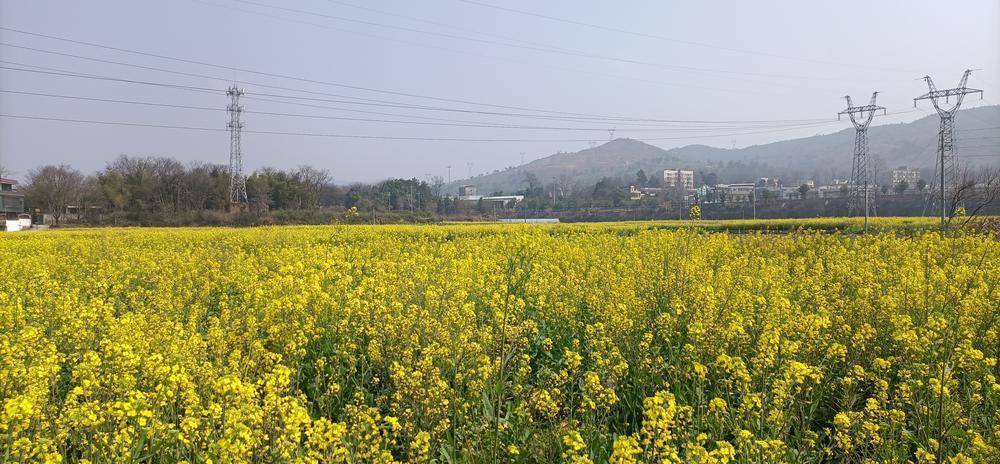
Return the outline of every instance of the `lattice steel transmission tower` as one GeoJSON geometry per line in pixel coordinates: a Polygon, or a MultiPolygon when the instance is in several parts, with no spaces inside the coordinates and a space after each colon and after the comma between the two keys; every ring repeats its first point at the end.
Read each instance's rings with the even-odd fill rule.
{"type": "Polygon", "coordinates": [[[954,120],[966,94],[979,93],[982,99],[983,91],[978,89],[969,89],[966,85],[972,70],[966,69],[957,88],[938,90],[929,75],[923,77],[929,87],[929,92],[913,100],[916,108],[917,101],[927,99],[931,101],[940,118],[940,122],[938,138],[938,170],[940,175],[938,189],[941,212],[941,227],[945,226],[949,214],[955,210],[958,204],[949,204],[946,199],[949,189],[954,189],[958,184],[957,147],[954,136],[954,120]],[[955,96],[956,102],[950,109],[942,108],[939,101],[944,96],[946,104],[950,104],[950,98],[955,96]]]}
{"type": "Polygon", "coordinates": [[[241,132],[244,125],[241,121],[241,116],[243,109],[240,103],[240,97],[245,93],[245,89],[241,89],[233,85],[227,89],[227,94],[230,98],[230,103],[227,108],[229,115],[229,121],[227,125],[230,133],[230,152],[229,167],[230,177],[229,200],[231,205],[242,205],[247,203],[246,179],[243,170],[243,163],[241,145],[241,132]]]}
{"type": "Polygon", "coordinates": [[[841,115],[847,114],[856,130],[856,136],[852,166],[852,170],[848,203],[848,214],[853,215],[860,210],[864,209],[864,229],[867,233],[869,216],[875,214],[874,179],[872,172],[873,164],[869,163],[867,130],[876,112],[881,111],[885,114],[886,109],[875,104],[878,92],[873,92],[869,105],[854,107],[850,96],[845,96],[847,103],[847,108],[838,114],[838,120],[841,115]]]}

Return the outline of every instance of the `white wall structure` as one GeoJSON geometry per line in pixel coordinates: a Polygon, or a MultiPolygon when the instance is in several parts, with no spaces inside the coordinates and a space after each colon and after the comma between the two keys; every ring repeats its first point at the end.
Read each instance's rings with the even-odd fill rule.
{"type": "Polygon", "coordinates": [[[663,173],[663,181],[664,187],[674,188],[679,186],[685,189],[692,190],[695,188],[694,183],[694,172],[689,170],[671,169],[666,169],[663,173]]]}

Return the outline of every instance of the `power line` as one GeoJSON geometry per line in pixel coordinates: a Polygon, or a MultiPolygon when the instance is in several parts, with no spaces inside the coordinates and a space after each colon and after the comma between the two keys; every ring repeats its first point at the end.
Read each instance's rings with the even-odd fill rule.
{"type": "MultiPolygon", "coordinates": [[[[37,73],[68,77],[74,77],[130,83],[168,87],[217,93],[216,89],[150,82],[71,72],[65,70],[0,60],[0,63],[5,63],[28,67],[38,68],[46,71],[0,66],[0,68],[13,71],[37,73]]],[[[45,51],[31,48],[14,46],[16,47],[39,51],[77,58],[127,66],[135,65],[107,60],[94,59],[76,55],[45,51]]],[[[170,70],[145,66],[136,66],[145,69],[218,80],[227,80],[222,78],[197,74],[177,72],[170,70]]],[[[373,113],[360,110],[314,105],[292,102],[254,98],[263,101],[270,101],[288,104],[369,113],[373,113]]],[[[399,104],[377,106],[389,106],[399,108],[429,110],[439,110],[439,108],[422,106],[399,104]]],[[[301,90],[263,84],[255,84],[263,87],[338,96],[340,95],[301,90]]],[[[282,98],[301,99],[306,97],[289,95],[262,94],[282,98]]],[[[422,116],[394,114],[388,114],[404,117],[426,119],[441,119],[422,116]]],[[[322,101],[336,102],[350,104],[362,104],[357,102],[322,99],[322,101]]],[[[522,116],[508,113],[492,112],[488,114],[522,116]]],[[[366,101],[385,102],[384,100],[362,99],[366,101]]],[[[0,43],[0,45],[12,46],[10,44],[0,43]]],[[[340,96],[344,98],[357,98],[348,96],[340,96]]],[[[560,120],[564,118],[544,118],[560,120]]],[[[465,122],[460,120],[448,120],[454,121],[465,122]]],[[[530,115],[522,115],[527,118],[530,115]]]]}
{"type": "MultiPolygon", "coordinates": [[[[319,119],[343,120],[348,121],[386,123],[442,126],[483,128],[495,128],[529,130],[578,131],[605,132],[607,129],[577,127],[555,126],[538,126],[497,124],[455,123],[411,121],[392,120],[372,118],[357,118],[320,115],[315,115],[248,110],[244,113],[252,114],[319,119]]],[[[668,132],[691,131],[681,128],[638,128],[634,129],[619,129],[623,132],[668,132]]],[[[797,124],[779,127],[791,129],[823,126],[831,124],[829,121],[822,123],[797,124]]],[[[694,130],[717,131],[719,127],[707,128],[702,127],[694,130]]],[[[721,129],[747,129],[749,127],[722,127],[721,129]]]]}
{"type": "MultiPolygon", "coordinates": [[[[485,115],[489,115],[547,120],[589,123],[599,123],[603,121],[590,118],[573,118],[499,112],[490,112],[399,104],[383,104],[304,97],[294,95],[258,94],[243,97],[255,100],[301,106],[319,108],[420,119],[456,122],[470,122],[466,120],[460,120],[394,113],[375,112],[346,108],[261,98],[255,95],[269,96],[279,98],[341,103],[347,104],[433,111],[446,111],[485,115]]],[[[103,80],[124,83],[169,87],[178,89],[214,93],[220,93],[217,89],[179,85],[70,72],[56,68],[38,66],[1,60],[0,62],[39,69],[28,69],[5,66],[0,66],[4,70],[99,80],[103,80]]],[[[645,124],[632,124],[615,121],[616,124],[630,126],[675,128],[676,126],[645,124]]],[[[763,127],[764,122],[747,121],[755,127],[763,127]]],[[[717,130],[720,126],[708,127],[702,126],[703,130],[717,130]]],[[[308,92],[310,91],[290,89],[294,91],[308,92]]],[[[383,100],[363,99],[378,102],[383,100]]],[[[728,121],[724,123],[737,123],[737,121],[728,121]]],[[[604,131],[604,127],[593,130],[604,131]]],[[[320,92],[311,92],[319,94],[327,94],[320,92]]],[[[127,66],[127,63],[116,63],[127,66]]],[[[678,121],[669,124],[682,123],[678,121]]],[[[692,120],[692,124],[699,123],[692,120]]],[[[224,79],[205,76],[215,79],[224,79]]],[[[264,85],[264,87],[277,87],[264,85]]]]}
{"type": "MultiPolygon", "coordinates": [[[[827,121],[827,119],[769,120],[676,120],[645,118],[630,118],[615,116],[588,116],[584,113],[580,116],[549,116],[533,114],[473,110],[401,103],[384,100],[356,97],[250,82],[243,80],[244,83],[261,87],[303,93],[354,99],[367,103],[351,101],[322,99],[290,95],[279,95],[258,93],[257,95],[294,99],[321,101],[357,105],[378,106],[433,111],[444,111],[477,114],[553,120],[614,122],[625,121],[671,123],[710,124],[762,124],[819,121],[827,121]]],[[[1,45],[98,62],[112,64],[187,76],[223,81],[229,80],[221,77],[186,72],[109,60],[16,45],[0,42],[1,45]]],[[[76,73],[59,74],[62,75],[80,77],[86,76],[76,73]]],[[[3,68],[20,71],[26,71],[22,69],[3,68]]],[[[97,78],[92,75],[85,75],[90,78],[97,78]]],[[[123,81],[138,83],[130,80],[123,81]]]]}
{"type": "MultiPolygon", "coordinates": [[[[327,2],[360,10],[383,15],[455,30],[522,43],[530,45],[545,46],[556,49],[571,50],[549,44],[543,44],[538,42],[528,41],[514,37],[486,32],[456,25],[378,9],[339,0],[326,0],[327,2]]],[[[662,39],[674,42],[719,49],[727,51],[752,54],[762,56],[768,56],[778,58],[817,63],[828,63],[843,67],[844,64],[806,58],[781,56],[768,53],[742,50],[699,43],[671,39],[664,37],[662,39]]],[[[622,31],[630,34],[634,31],[622,31]]],[[[854,63],[848,66],[859,66],[854,63]]],[[[913,72],[909,70],[900,72],[913,72]]]]}
{"type": "Polygon", "coordinates": [[[777,74],[739,71],[667,64],[592,53],[576,49],[572,49],[542,45],[521,45],[446,33],[385,24],[376,22],[345,17],[288,7],[268,4],[250,0],[229,0],[234,2],[266,8],[346,22],[433,36],[515,48],[541,52],[587,58],[690,72],[739,75],[804,80],[838,81],[843,79],[809,76],[793,76],[777,74]]]}
{"type": "MultiPolygon", "coordinates": [[[[765,126],[759,125],[769,121],[725,121],[733,124],[748,123],[744,126],[692,126],[688,127],[640,125],[614,122],[619,125],[638,126],[643,128],[621,130],[629,132],[663,132],[667,131],[688,132],[725,130],[772,127],[805,128],[826,125],[828,121],[817,119],[794,123],[790,119],[788,123],[778,124],[781,120],[776,120],[765,126]]],[[[573,128],[503,124],[488,124],[477,121],[460,120],[393,113],[374,112],[354,109],[285,101],[250,96],[251,99],[284,104],[401,117],[415,119],[455,122],[455,126],[510,128],[517,129],[589,130],[594,131],[605,131],[605,128],[573,128]]],[[[221,92],[216,89],[117,78],[87,74],[62,72],[56,68],[38,67],[44,69],[52,69],[56,71],[33,70],[0,66],[0,69],[102,80],[135,84],[159,86],[215,94],[221,92]]],[[[408,121],[389,121],[370,119],[255,111],[254,113],[267,115],[349,120],[376,122],[392,122],[404,123],[408,121]]],[[[153,106],[167,106],[182,107],[179,105],[167,105],[148,102],[140,102],[80,97],[80,99],[118,103],[129,103],[153,106]]],[[[468,110],[450,110],[483,114],[519,117],[532,117],[532,115],[492,112],[480,112],[468,110]]],[[[575,119],[535,116],[536,119],[553,120],[567,120],[575,122],[596,123],[585,119],[575,119]]],[[[307,98],[313,100],[354,104],[367,104],[363,103],[338,100],[307,98]]],[[[306,97],[284,95],[264,94],[281,98],[301,99],[306,97]]],[[[183,106],[188,109],[219,110],[216,108],[183,106]]],[[[413,109],[413,107],[402,105],[380,105],[384,106],[413,109]]],[[[676,120],[672,123],[699,123],[703,121],[688,121],[676,120]]],[[[45,96],[72,98],[71,96],[47,94],[45,96]]],[[[909,113],[915,110],[893,113],[889,116],[909,113]]],[[[429,108],[428,109],[447,111],[447,109],[429,108]]],[[[0,63],[12,63],[1,59],[0,63]]],[[[14,63],[23,66],[37,66],[14,63]]],[[[712,121],[719,124],[724,121],[712,121]]]]}
{"type": "Polygon", "coordinates": [[[71,43],[161,59],[222,69],[232,72],[242,72],[276,78],[292,80],[309,83],[347,88],[372,92],[455,103],[546,113],[561,114],[579,116],[606,117],[607,116],[579,113],[572,113],[523,107],[493,104],[456,99],[437,97],[365,87],[305,78],[294,76],[242,68],[176,57],[100,44],[16,29],[0,25],[0,30],[2,30],[55,40],[71,43]]]}
{"type": "Polygon", "coordinates": [[[32,96],[37,96],[88,101],[112,103],[137,105],[183,109],[215,111],[225,111],[225,109],[212,107],[172,104],[161,103],[116,99],[108,99],[82,96],[66,95],[5,89],[0,89],[0,93],[5,93],[32,96]]]}
{"type": "MultiPolygon", "coordinates": [[[[264,111],[243,110],[242,113],[274,116],[319,119],[398,124],[485,128],[492,128],[534,130],[585,131],[603,132],[607,129],[572,127],[489,124],[473,124],[409,121],[368,118],[358,118],[323,115],[288,113],[264,111]]],[[[210,111],[224,111],[221,108],[161,103],[142,101],[88,97],[84,96],[13,90],[9,89],[0,89],[2,93],[88,101],[184,109],[210,111]]],[[[685,130],[653,129],[626,129],[630,132],[672,132],[685,130]]],[[[788,129],[814,127],[820,124],[813,123],[804,125],[789,125],[788,129]]],[[[733,127],[729,129],[742,129],[739,127],[733,127]]],[[[718,130],[716,127],[710,130],[718,130]]]]}
{"type": "Polygon", "coordinates": [[[199,131],[213,132],[228,131],[228,129],[187,126],[167,125],[140,123],[136,123],[109,121],[89,120],[51,117],[46,117],[23,115],[6,114],[0,113],[0,118],[6,118],[32,120],[94,124],[101,125],[124,126],[136,127],[159,128],[175,129],[199,131]]]}
{"type": "Polygon", "coordinates": [[[671,42],[733,52],[799,61],[817,63],[873,69],[885,71],[904,72],[910,73],[915,71],[880,67],[875,67],[853,63],[842,63],[788,56],[764,52],[728,47],[693,41],[684,40],[601,25],[557,17],[488,3],[474,0],[457,0],[464,3],[529,16],[596,29],[671,42]]]}
{"type": "MultiPolygon", "coordinates": [[[[417,119],[422,120],[477,124],[483,121],[442,118],[395,113],[361,110],[334,106],[313,104],[252,96],[247,96],[250,100],[297,106],[369,114],[417,119]]],[[[714,126],[697,125],[693,126],[677,126],[634,124],[626,124],[627,127],[639,127],[639,129],[621,129],[625,131],[666,131],[689,132],[727,130],[768,127],[777,127],[776,125],[714,126]]],[[[498,126],[516,128],[533,128],[533,126],[527,126],[512,124],[497,124],[498,126]]],[[[587,130],[604,131],[604,128],[583,128],[587,130]]],[[[580,121],[588,124],[592,122],[580,121]]],[[[804,126],[811,125],[812,123],[802,125],[804,126]]]]}
{"type": "MultiPolygon", "coordinates": [[[[208,88],[147,81],[101,76],[79,73],[44,70],[47,68],[35,69],[29,69],[6,66],[0,66],[0,69],[13,71],[69,77],[109,81],[124,83],[154,86],[161,87],[200,92],[205,92],[218,93],[217,89],[208,88]]],[[[8,61],[0,60],[0,63],[13,63],[8,61]]],[[[19,66],[32,66],[30,65],[16,64],[19,66]]]]}
{"type": "MultiPolygon", "coordinates": [[[[243,133],[274,135],[340,138],[384,140],[439,141],[466,142],[580,142],[588,142],[593,139],[520,139],[425,137],[391,136],[352,134],[339,134],[304,132],[267,131],[261,130],[244,130],[243,133]]],[[[11,114],[0,114],[0,117],[19,119],[102,125],[159,128],[216,132],[223,131],[228,131],[228,129],[168,125],[111,121],[11,114]]],[[[790,129],[777,129],[773,130],[694,136],[658,137],[641,138],[648,141],[698,139],[758,134],[785,131],[790,129]]]]}
{"type": "Polygon", "coordinates": [[[26,46],[4,42],[0,42],[0,46],[15,48],[34,52],[66,57],[107,64],[111,64],[147,70],[167,73],[191,77],[223,81],[229,81],[231,80],[215,76],[180,71],[119,61],[97,58],[57,51],[26,46]]]}
{"type": "MultiPolygon", "coordinates": [[[[225,9],[229,11],[235,10],[244,13],[276,20],[311,26],[380,40],[436,50],[468,56],[478,59],[485,59],[528,66],[552,69],[580,74],[586,74],[599,77],[645,83],[660,86],[688,88],[745,95],[788,96],[780,93],[741,89],[741,90],[659,80],[645,79],[630,75],[622,75],[557,65],[549,62],[531,62],[505,57],[445,47],[359,31],[292,18],[273,15],[260,11],[221,5],[204,0],[190,0],[193,2],[225,9]]],[[[760,81],[748,81],[744,79],[740,81],[787,88],[804,88],[785,84],[760,81]]],[[[720,78],[727,79],[727,77],[715,76],[720,78]]]]}
{"type": "MultiPolygon", "coordinates": [[[[633,118],[585,113],[579,113],[485,103],[384,90],[370,88],[271,73],[227,66],[133,50],[26,31],[0,26],[0,30],[4,30],[77,44],[175,61],[235,71],[306,82],[314,84],[327,85],[388,94],[456,103],[552,114],[606,120],[640,120],[656,122],[656,119],[633,118]]],[[[214,76],[185,72],[91,57],[6,43],[0,43],[7,46],[80,59],[188,76],[229,82],[230,79],[214,76]]],[[[385,100],[379,100],[278,86],[249,82],[241,79],[241,82],[258,86],[288,91],[355,99],[364,101],[385,102],[385,100]]],[[[417,109],[425,109],[436,108],[421,105],[403,104],[417,109]]],[[[711,121],[692,121],[702,123],[715,123],[711,121]]],[[[540,115],[517,115],[538,117],[540,115]]],[[[502,114],[497,112],[483,114],[502,114]]],[[[728,123],[733,121],[719,121],[723,123],[728,123]]]]}
{"type": "Polygon", "coordinates": [[[959,148],[967,149],[971,149],[988,148],[1000,147],[1000,144],[986,144],[982,145],[959,145],[959,148]]]}
{"type": "Polygon", "coordinates": [[[785,123],[832,122],[825,118],[790,120],[692,120],[670,119],[638,118],[626,118],[616,119],[612,118],[557,116],[536,115],[532,114],[474,110],[451,108],[405,105],[386,103],[354,102],[318,98],[283,95],[277,95],[262,93],[255,93],[258,95],[301,100],[352,104],[437,111],[444,111],[470,114],[504,116],[523,118],[585,122],[621,124],[625,122],[636,122],[674,124],[678,123],[695,124],[762,124],[785,123]]]}
{"type": "MultiPolygon", "coordinates": [[[[670,82],[638,78],[630,75],[621,75],[556,65],[547,62],[543,63],[533,63],[510,58],[456,49],[358,31],[292,18],[278,16],[259,11],[222,5],[203,0],[190,0],[197,3],[224,9],[228,11],[236,11],[275,20],[308,25],[314,27],[368,37],[390,42],[438,50],[472,57],[476,59],[486,59],[535,67],[540,67],[621,80],[625,80],[672,87],[681,87],[730,93],[765,95],[772,96],[788,96],[771,92],[760,92],[752,90],[741,90],[704,86],[684,83],[670,82]]],[[[760,84],[779,85],[764,82],[760,84]]],[[[782,86],[788,88],[787,84],[782,86]]]]}
{"type": "Polygon", "coordinates": [[[517,113],[485,111],[450,108],[404,105],[385,103],[353,102],[320,98],[268,94],[264,93],[255,93],[257,95],[302,100],[388,107],[440,111],[446,111],[470,114],[504,116],[550,120],[556,120],[582,122],[621,124],[630,121],[635,122],[651,123],[676,124],[680,123],[687,124],[737,124],[760,125],[786,123],[827,123],[832,121],[824,118],[793,120],[693,120],[640,118],[606,119],[588,117],[552,116],[517,113]]]}
{"type": "MultiPolygon", "coordinates": [[[[378,9],[337,0],[326,0],[331,3],[360,10],[421,23],[467,32],[489,37],[493,37],[505,40],[533,45],[546,46],[537,42],[527,41],[514,37],[496,34],[453,25],[448,23],[441,22],[378,9]]],[[[551,46],[553,48],[559,48],[561,47],[551,46]]]]}
{"type": "MultiPolygon", "coordinates": [[[[97,58],[68,53],[42,49],[1,42],[0,46],[4,46],[42,53],[108,64],[112,64],[141,69],[192,77],[228,82],[230,79],[221,77],[202,74],[179,71],[175,70],[111,60],[97,58]]],[[[390,101],[373,99],[299,89],[245,81],[240,82],[261,87],[288,91],[355,99],[362,101],[366,101],[386,103],[394,103],[390,101]]],[[[399,103],[399,104],[418,109],[430,108],[425,106],[399,103]]],[[[290,96],[286,98],[294,98],[290,96]]]]}
{"type": "MultiPolygon", "coordinates": [[[[512,113],[479,111],[405,104],[385,103],[372,103],[376,102],[384,102],[384,100],[362,99],[364,102],[315,98],[292,95],[283,95],[263,93],[257,93],[259,95],[290,99],[330,102],[349,104],[431,111],[443,111],[485,115],[505,116],[523,118],[585,122],[592,121],[601,122],[595,118],[574,118],[512,113]]],[[[215,89],[167,84],[78,73],[53,71],[47,71],[0,66],[0,69],[22,72],[36,73],[60,76],[112,81],[125,83],[150,85],[200,91],[219,92],[215,89]]],[[[334,94],[293,89],[283,87],[255,84],[268,88],[287,89],[293,91],[338,96],[334,94]]],[[[292,102],[280,102],[285,104],[301,105],[334,109],[342,109],[326,106],[310,105],[292,102]]],[[[11,63],[21,66],[35,66],[0,60],[4,63],[11,63]]],[[[249,98],[265,101],[276,101],[249,96],[249,98]]],[[[405,117],[420,118],[427,118],[423,116],[402,115],[405,117]]],[[[214,79],[223,80],[225,79],[206,76],[204,77],[214,79]]],[[[127,66],[131,66],[126,63],[115,63],[127,66]]],[[[341,96],[343,98],[355,98],[357,97],[341,96]]],[[[347,111],[358,111],[360,110],[343,109],[347,111]]],[[[46,68],[38,67],[42,69],[55,69],[53,68],[46,68]]],[[[627,123],[615,122],[620,125],[627,123]]],[[[162,72],[172,72],[167,69],[162,72]]],[[[598,130],[606,130],[602,128],[598,130]]]]}
{"type": "Polygon", "coordinates": [[[138,55],[226,70],[232,72],[241,72],[276,78],[285,79],[315,84],[347,88],[357,90],[438,101],[505,109],[574,116],[598,117],[608,119],[614,119],[614,116],[567,112],[518,106],[502,105],[458,99],[440,97],[388,90],[319,80],[300,77],[206,62],[129,49],[34,32],[4,26],[0,26],[1,30],[54,40],[138,55]]]}
{"type": "MultiPolygon", "coordinates": [[[[601,120],[593,118],[580,118],[560,117],[525,114],[452,109],[428,108],[439,111],[450,111],[483,115],[492,115],[560,121],[567,121],[594,124],[612,124],[638,127],[655,128],[659,127],[680,129],[673,124],[696,124],[688,127],[692,130],[703,130],[708,131],[722,129],[733,129],[741,127],[707,126],[698,124],[743,124],[747,128],[760,128],[786,126],[797,126],[824,125],[835,121],[823,118],[792,120],[718,120],[714,121],[696,120],[635,119],[631,121],[658,121],[660,124],[646,123],[640,124],[623,122],[616,120],[601,120]]],[[[336,109],[351,111],[359,111],[343,108],[267,99],[257,97],[260,95],[311,101],[357,104],[361,105],[366,103],[358,103],[318,98],[256,93],[246,98],[264,101],[319,108],[336,109]]],[[[887,116],[894,116],[916,112],[919,110],[910,110],[900,112],[888,113],[887,116]]],[[[426,118],[422,116],[404,115],[392,113],[373,113],[405,117],[426,118]]],[[[382,106],[408,108],[413,107],[382,104],[374,106],[382,106]]],[[[430,118],[435,120],[454,121],[449,119],[430,118]]],[[[606,131],[606,128],[599,128],[600,131],[606,131]]],[[[426,106],[417,109],[428,109],[426,106]]],[[[463,120],[456,120],[462,122],[467,122],[463,120]]]]}
{"type": "Polygon", "coordinates": [[[913,156],[908,157],[903,164],[907,166],[916,166],[919,168],[926,168],[928,165],[928,161],[935,164],[935,157],[936,153],[932,150],[937,139],[936,133],[926,140],[923,144],[917,143],[916,145],[920,147],[919,150],[913,151],[913,156]],[[922,156],[922,161],[918,161],[922,156]]]}

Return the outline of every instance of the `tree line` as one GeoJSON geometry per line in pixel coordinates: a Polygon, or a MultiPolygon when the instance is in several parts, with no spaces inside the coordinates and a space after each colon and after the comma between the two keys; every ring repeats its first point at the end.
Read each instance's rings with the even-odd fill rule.
{"type": "MultiPolygon", "coordinates": [[[[57,225],[64,221],[69,210],[73,220],[86,223],[153,224],[205,223],[205,216],[194,216],[203,213],[233,213],[229,197],[230,174],[226,165],[199,162],[183,163],[172,158],[121,155],[95,173],[85,174],[69,165],[46,165],[28,171],[23,186],[29,210],[47,213],[57,225]],[[191,218],[178,221],[170,218],[191,218]]],[[[352,211],[373,215],[388,213],[433,216],[479,216],[496,214],[498,206],[480,202],[464,202],[445,192],[443,179],[438,176],[426,180],[396,178],[370,184],[335,185],[328,171],[307,166],[288,170],[264,167],[246,177],[247,203],[242,213],[259,216],[288,214],[288,212],[322,211],[335,215],[352,211]]],[[[637,180],[606,177],[591,185],[578,184],[566,175],[550,184],[542,183],[534,173],[525,173],[522,188],[511,192],[489,192],[493,195],[514,194],[524,196],[516,208],[534,211],[542,210],[563,211],[628,206],[628,185],[655,185],[661,178],[640,173],[637,180]]],[[[655,203],[648,200],[632,206],[648,209],[666,208],[671,201],[664,198],[655,203]]],[[[499,205],[508,214],[514,204],[499,205]]]]}
{"type": "MultiPolygon", "coordinates": [[[[289,170],[265,167],[246,177],[247,203],[235,209],[229,200],[230,176],[226,165],[199,162],[183,163],[171,158],[120,155],[98,172],[87,175],[67,165],[46,165],[29,171],[22,185],[29,210],[47,213],[58,226],[69,212],[74,221],[90,224],[146,225],[260,224],[277,223],[380,222],[430,221],[443,218],[464,219],[528,214],[542,216],[576,213],[596,214],[602,211],[632,212],[650,217],[683,217],[688,207],[686,193],[676,188],[663,188],[663,176],[639,170],[634,176],[604,177],[591,185],[564,175],[545,183],[529,171],[522,177],[521,188],[511,192],[480,192],[490,195],[523,195],[521,202],[463,201],[443,190],[445,183],[440,176],[425,180],[396,178],[369,184],[334,185],[330,172],[305,165],[289,170]],[[654,188],[659,194],[630,200],[629,186],[654,188]]],[[[971,212],[991,211],[1000,197],[1000,169],[973,169],[964,168],[948,202],[952,212],[962,207],[971,212]]],[[[701,185],[717,183],[719,173],[695,170],[695,183],[701,185]]],[[[881,186],[884,194],[892,187],[898,194],[907,191],[909,185],[881,186]]],[[[760,201],[767,203],[772,192],[762,188],[760,201]]],[[[801,198],[808,197],[808,185],[799,186],[801,198]]],[[[921,179],[916,188],[921,193],[928,186],[921,179]]],[[[846,197],[847,186],[841,187],[846,197]]]]}
{"type": "MultiPolygon", "coordinates": [[[[176,215],[189,215],[202,212],[232,212],[230,201],[230,175],[227,165],[198,162],[184,163],[168,157],[142,157],[121,155],[98,172],[87,175],[68,165],[46,165],[30,170],[24,179],[23,188],[29,210],[48,213],[57,225],[72,211],[74,219],[86,222],[120,219],[135,223],[159,223],[161,219],[176,215]]],[[[436,213],[441,207],[434,185],[415,179],[391,179],[373,184],[335,185],[328,171],[307,166],[288,170],[267,167],[257,170],[246,178],[247,204],[243,214],[264,215],[277,211],[297,211],[329,208],[338,211],[350,210],[375,211],[407,211],[413,213],[436,213]]]]}

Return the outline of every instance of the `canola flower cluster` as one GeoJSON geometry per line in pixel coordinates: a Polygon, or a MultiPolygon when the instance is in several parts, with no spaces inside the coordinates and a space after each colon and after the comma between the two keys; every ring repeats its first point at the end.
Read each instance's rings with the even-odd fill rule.
{"type": "Polygon", "coordinates": [[[983,236],[928,233],[851,236],[810,233],[733,235],[690,230],[657,230],[637,226],[487,226],[454,225],[66,231],[0,236],[0,462],[229,463],[558,462],[579,463],[1000,463],[1000,241],[983,236]]]}

